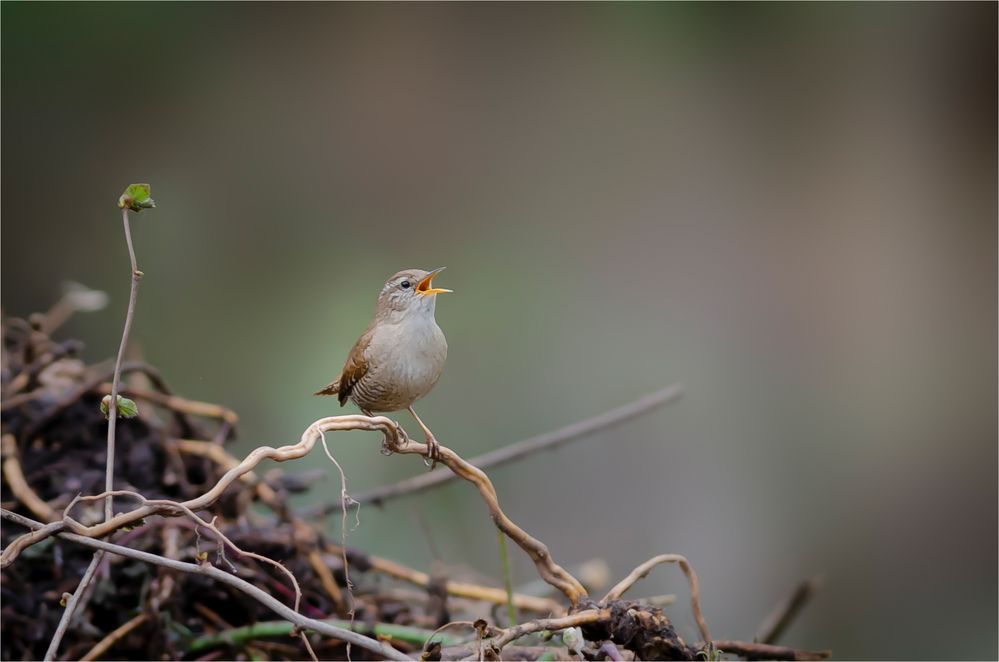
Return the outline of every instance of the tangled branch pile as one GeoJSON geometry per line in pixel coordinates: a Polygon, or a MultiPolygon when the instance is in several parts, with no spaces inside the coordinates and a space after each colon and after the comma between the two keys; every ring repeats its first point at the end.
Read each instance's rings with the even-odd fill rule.
{"type": "MultiPolygon", "coordinates": [[[[354,642],[353,659],[576,659],[689,659],[718,657],[719,650],[753,659],[819,659],[825,655],[754,642],[712,641],[700,608],[697,578],[685,557],[661,554],[638,567],[597,602],[587,596],[587,588],[551,558],[547,548],[504,515],[494,488],[483,470],[442,446],[441,459],[449,471],[475,485],[497,527],[533,559],[541,577],[569,601],[568,609],[555,600],[451,581],[337,545],[288,507],[288,494],[307,489],[309,481],[269,471],[265,480],[252,471],[265,458],[281,461],[304,456],[327,431],[350,430],[381,431],[386,452],[424,455],[426,450],[388,417],[342,416],[316,420],[295,445],[259,448],[240,462],[223,448],[234,433],[236,414],[220,406],[190,401],[173,394],[155,369],[139,361],[123,365],[124,396],[140,401],[138,417],[120,420],[114,471],[115,516],[106,523],[102,512],[106,422],[99,405],[111,388],[112,369],[77,360],[78,343],[54,341],[49,334],[58,322],[52,310],[47,316],[3,319],[3,414],[2,517],[7,521],[2,532],[2,658],[40,659],[47,646],[69,659],[346,659],[354,642]],[[693,613],[702,642],[688,645],[679,637],[661,608],[646,601],[623,601],[622,594],[654,568],[663,562],[678,563],[690,582],[693,613]],[[68,621],[60,604],[73,591],[83,591],[79,610],[61,647],[53,633],[68,621]],[[518,625],[494,626],[503,617],[488,607],[506,603],[519,612],[542,616],[518,625]],[[112,552],[99,558],[95,582],[79,581],[92,558],[92,547],[112,552]],[[378,580],[386,576],[421,587],[407,590],[378,580]]],[[[568,428],[574,433],[615,419],[611,412],[568,428]]],[[[570,434],[553,433],[545,443],[562,443],[570,434]]]]}
{"type": "MultiPolygon", "coordinates": [[[[57,520],[76,495],[103,492],[106,423],[99,402],[109,390],[110,366],[86,365],[76,357],[79,343],[54,341],[44,331],[44,318],[38,315],[31,323],[19,318],[3,319],[3,469],[2,498],[4,508],[48,522],[57,520]]],[[[272,659],[303,659],[309,656],[299,640],[288,636],[245,636],[211,642],[210,636],[274,620],[271,610],[240,592],[202,576],[175,572],[108,554],[81,619],[72,625],[63,648],[63,658],[78,659],[126,622],[133,626],[114,640],[107,654],[120,659],[179,659],[198,651],[228,658],[257,654],[272,659]]],[[[210,489],[235,462],[222,447],[233,434],[234,414],[224,408],[185,400],[174,395],[156,370],[143,363],[128,363],[123,394],[140,402],[140,416],[119,421],[119,447],[115,470],[115,488],[139,493],[149,499],[190,500],[210,489]]],[[[219,528],[235,546],[279,561],[297,578],[302,589],[301,613],[314,618],[347,617],[341,550],[289,511],[287,496],[308,486],[300,478],[276,475],[265,483],[255,477],[233,484],[211,510],[219,528]],[[269,506],[269,513],[251,507],[255,500],[269,506]]],[[[41,659],[62,614],[61,596],[75,589],[93,551],[52,537],[26,550],[2,572],[2,659],[41,659]]],[[[174,559],[195,559],[226,568],[292,606],[295,593],[285,573],[236,551],[188,519],[154,517],[116,538],[116,543],[174,559]]],[[[403,593],[365,593],[362,572],[373,564],[366,555],[352,552],[353,580],[360,585],[354,605],[358,623],[400,624],[433,630],[446,614],[403,593]]],[[[324,658],[344,658],[344,642],[317,636],[312,644],[324,658]]],[[[102,521],[101,502],[75,506],[72,516],[86,525],[102,521]]],[[[5,522],[1,535],[4,548],[25,530],[5,522]]],[[[136,507],[134,499],[116,498],[116,513],[136,507]]],[[[416,649],[424,641],[410,636],[416,649]]]]}

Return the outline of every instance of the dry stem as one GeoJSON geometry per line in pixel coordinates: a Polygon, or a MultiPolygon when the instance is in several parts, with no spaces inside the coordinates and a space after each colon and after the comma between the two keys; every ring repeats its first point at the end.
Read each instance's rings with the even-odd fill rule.
{"type": "Polygon", "coordinates": [[[34,514],[46,522],[50,522],[59,518],[58,513],[45,502],[29,485],[23,473],[20,461],[16,440],[12,434],[3,434],[2,439],[3,473],[14,496],[34,514]]]}
{"type": "Polygon", "coordinates": [[[755,640],[764,644],[774,644],[780,636],[809,600],[818,590],[821,584],[821,577],[815,577],[801,582],[795,587],[794,591],[778,604],[761,625],[757,631],[755,640]]]}
{"type": "Polygon", "coordinates": [[[140,613],[108,634],[87,653],[80,658],[80,662],[89,662],[97,659],[103,655],[118,641],[126,636],[133,630],[144,623],[148,620],[148,613],[140,613]]]}
{"type": "Polygon", "coordinates": [[[45,654],[44,660],[48,662],[55,657],[60,642],[72,621],[72,617],[76,610],[77,606],[83,600],[100,564],[103,558],[103,550],[98,550],[94,554],[75,591],[66,602],[66,606],[45,654]]]}
{"type": "Polygon", "coordinates": [[[752,642],[724,640],[714,641],[715,648],[725,653],[736,655],[752,660],[822,660],[831,656],[831,650],[815,651],[796,649],[788,647],[752,642]]]}
{"type": "Polygon", "coordinates": [[[342,592],[332,573],[326,565],[322,558],[322,554],[317,549],[313,549],[308,556],[309,563],[313,570],[319,578],[321,584],[335,604],[337,615],[342,616],[347,615],[347,609],[342,592]]]}
{"type": "MultiPolygon", "coordinates": [[[[373,570],[424,588],[430,587],[431,578],[428,573],[408,567],[393,561],[372,555],[364,555],[364,561],[373,570]]],[[[507,595],[504,589],[448,580],[445,585],[446,592],[452,596],[503,605],[507,603],[507,595]]],[[[566,609],[554,600],[521,593],[514,593],[513,598],[514,604],[518,609],[547,614],[563,615],[566,609]]],[[[342,554],[342,548],[328,544],[327,547],[331,553],[342,554]]]]}

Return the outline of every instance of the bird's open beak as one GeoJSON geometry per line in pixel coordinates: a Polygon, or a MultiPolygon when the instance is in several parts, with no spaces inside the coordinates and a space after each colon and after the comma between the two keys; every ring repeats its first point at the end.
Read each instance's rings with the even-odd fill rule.
{"type": "Polygon", "coordinates": [[[452,290],[441,288],[436,288],[432,287],[432,279],[446,267],[441,267],[432,271],[417,284],[416,291],[423,295],[432,295],[442,293],[450,293],[452,290]]]}

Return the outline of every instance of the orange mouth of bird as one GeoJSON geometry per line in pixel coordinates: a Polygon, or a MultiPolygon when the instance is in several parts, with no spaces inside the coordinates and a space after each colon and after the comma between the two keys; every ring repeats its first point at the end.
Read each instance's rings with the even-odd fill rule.
{"type": "Polygon", "coordinates": [[[432,279],[445,268],[441,267],[432,271],[417,284],[416,291],[420,294],[429,296],[441,293],[447,293],[452,292],[452,290],[432,287],[432,279]]]}

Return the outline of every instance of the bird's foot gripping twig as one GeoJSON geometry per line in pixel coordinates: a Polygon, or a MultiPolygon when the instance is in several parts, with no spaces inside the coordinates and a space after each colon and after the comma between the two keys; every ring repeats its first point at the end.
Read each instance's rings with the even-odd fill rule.
{"type": "MultiPolygon", "coordinates": [[[[406,444],[409,440],[408,435],[398,421],[391,421],[395,428],[395,435],[386,434],[383,438],[380,451],[382,455],[389,456],[398,451],[399,447],[406,444]]],[[[365,414],[369,416],[373,416],[373,414],[365,414]]]]}
{"type": "Polygon", "coordinates": [[[424,460],[424,464],[432,470],[434,469],[441,458],[440,444],[432,435],[428,435],[426,439],[427,450],[427,454],[424,460]]]}
{"type": "MultiPolygon", "coordinates": [[[[391,421],[395,427],[395,436],[386,435],[382,442],[380,453],[386,456],[390,456],[411,441],[408,435],[402,426],[396,421],[391,421]]],[[[441,445],[427,428],[423,427],[426,434],[426,454],[423,461],[425,465],[432,469],[436,468],[437,464],[441,459],[441,445]]]]}

